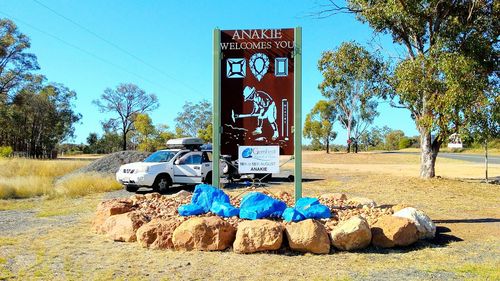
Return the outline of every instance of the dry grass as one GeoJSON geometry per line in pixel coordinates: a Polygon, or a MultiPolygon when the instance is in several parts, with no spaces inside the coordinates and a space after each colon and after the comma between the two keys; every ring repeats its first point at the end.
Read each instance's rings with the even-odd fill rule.
{"type": "Polygon", "coordinates": [[[69,173],[88,164],[88,161],[71,161],[49,160],[39,160],[19,158],[13,158],[11,159],[0,159],[0,177],[9,178],[31,176],[55,178],[69,173]]]}
{"type": "MultiPolygon", "coordinates": [[[[175,280],[182,279],[229,280],[393,280],[444,280],[448,279],[499,280],[500,269],[500,199],[498,195],[498,186],[447,179],[420,180],[416,174],[409,176],[392,171],[394,167],[405,165],[410,169],[418,169],[418,162],[410,155],[397,156],[390,161],[376,156],[337,155],[326,156],[305,153],[305,173],[314,173],[305,177],[318,179],[305,182],[303,188],[304,196],[314,196],[328,192],[344,192],[351,196],[363,196],[375,199],[378,204],[407,203],[422,209],[430,215],[441,229],[449,229],[442,237],[448,236],[454,239],[437,242],[422,242],[408,249],[377,250],[371,249],[353,253],[338,252],[328,255],[291,254],[282,252],[241,255],[230,252],[185,252],[145,250],[136,243],[119,243],[110,241],[104,236],[92,234],[90,225],[96,205],[102,199],[102,195],[94,195],[76,198],[37,199],[17,200],[19,209],[33,204],[40,221],[59,222],[67,215],[79,217],[79,223],[34,227],[30,230],[11,234],[17,238],[10,240],[8,234],[2,234],[4,241],[0,238],[0,278],[58,280],[175,280]]],[[[471,164],[451,160],[443,162],[451,172],[458,167],[468,170],[471,164]]],[[[274,193],[281,189],[293,193],[293,184],[287,183],[268,188],[274,193]]],[[[225,190],[232,194],[242,193],[241,189],[225,190]]]]}
{"type": "Polygon", "coordinates": [[[73,176],[66,179],[55,186],[55,179],[71,172],[88,164],[88,161],[71,161],[49,160],[36,160],[16,158],[0,160],[0,199],[18,198],[27,198],[39,196],[43,196],[56,197],[60,196],[75,197],[96,193],[119,189],[119,185],[113,178],[92,173],[73,176]]]}
{"type": "Polygon", "coordinates": [[[105,176],[101,174],[97,173],[84,173],[80,174],[76,174],[67,178],[60,182],[55,186],[54,193],[55,196],[73,197],[79,197],[91,194],[96,193],[106,192],[120,189],[123,187],[111,176],[105,176]]]}

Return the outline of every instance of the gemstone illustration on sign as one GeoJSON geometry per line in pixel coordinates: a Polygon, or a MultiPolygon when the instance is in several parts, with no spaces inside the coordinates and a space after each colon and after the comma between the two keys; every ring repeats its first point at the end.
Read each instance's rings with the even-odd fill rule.
{"type": "Polygon", "coordinates": [[[267,55],[262,53],[256,53],[250,57],[249,63],[252,74],[260,81],[267,72],[269,67],[269,59],[267,55]]]}
{"type": "Polygon", "coordinates": [[[288,58],[284,57],[278,57],[280,58],[275,58],[275,76],[278,77],[284,77],[288,76],[288,58]]]}
{"type": "Polygon", "coordinates": [[[246,75],[246,60],[243,58],[230,58],[228,59],[227,60],[227,65],[226,70],[227,78],[244,78],[246,75]]]}
{"type": "Polygon", "coordinates": [[[254,87],[246,86],[243,92],[244,102],[253,102],[253,109],[251,113],[245,114],[236,114],[233,109],[231,112],[231,118],[234,124],[237,119],[255,117],[257,117],[257,126],[251,135],[257,136],[263,134],[263,130],[264,121],[267,121],[273,130],[273,134],[271,138],[274,142],[279,136],[279,132],[277,122],[277,108],[275,103],[272,97],[267,93],[263,91],[257,91],[254,87]]]}

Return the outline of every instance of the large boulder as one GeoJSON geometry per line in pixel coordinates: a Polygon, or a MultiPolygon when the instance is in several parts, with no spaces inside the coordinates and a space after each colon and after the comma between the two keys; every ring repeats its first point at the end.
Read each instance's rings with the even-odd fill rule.
{"type": "Polygon", "coordinates": [[[397,211],[392,215],[398,217],[406,218],[413,222],[417,228],[418,234],[419,239],[431,239],[435,237],[436,227],[432,220],[422,211],[412,207],[408,207],[397,211]]]}
{"type": "Polygon", "coordinates": [[[92,223],[92,227],[95,232],[101,234],[105,233],[103,226],[107,219],[112,216],[129,212],[134,209],[132,200],[124,199],[111,199],[113,200],[103,201],[98,205],[94,219],[92,223]]]}
{"type": "Polygon", "coordinates": [[[230,246],[234,240],[236,230],[232,225],[216,216],[210,217],[194,217],[184,222],[177,227],[173,233],[172,241],[174,245],[175,249],[188,251],[192,250],[211,251],[224,250],[230,246]]]}
{"type": "Polygon", "coordinates": [[[181,221],[175,218],[169,219],[154,219],[147,223],[143,225],[137,230],[136,234],[138,243],[146,248],[157,249],[170,249],[175,247],[172,240],[174,230],[181,224],[181,221]]]}
{"type": "Polygon", "coordinates": [[[135,211],[126,213],[115,215],[109,217],[104,224],[102,228],[108,237],[116,241],[131,242],[136,242],[136,232],[143,224],[147,222],[147,218],[141,214],[135,211]]]}
{"type": "Polygon", "coordinates": [[[345,221],[340,223],[332,230],[331,235],[332,245],[338,249],[348,251],[362,249],[366,247],[370,244],[372,238],[372,234],[368,222],[363,217],[359,216],[355,216],[345,221]]]}
{"type": "Polygon", "coordinates": [[[375,201],[371,199],[362,197],[352,197],[354,198],[349,198],[348,201],[350,205],[353,205],[359,208],[366,206],[369,207],[376,207],[377,205],[375,201]]]}
{"type": "Polygon", "coordinates": [[[418,240],[417,228],[414,223],[409,220],[405,218],[398,217],[387,215],[379,218],[375,224],[371,227],[372,235],[372,244],[377,247],[388,248],[399,246],[407,246],[412,244],[418,240]]]}
{"type": "Polygon", "coordinates": [[[279,223],[274,221],[263,219],[240,222],[236,233],[236,238],[233,244],[234,251],[238,253],[252,253],[261,251],[278,250],[281,246],[283,239],[283,226],[279,223]]]}
{"type": "Polygon", "coordinates": [[[317,221],[312,219],[308,219],[300,222],[288,224],[285,229],[286,236],[287,236],[290,248],[293,250],[301,252],[309,252],[317,254],[328,254],[330,251],[330,241],[328,235],[328,233],[323,225],[317,221]]]}

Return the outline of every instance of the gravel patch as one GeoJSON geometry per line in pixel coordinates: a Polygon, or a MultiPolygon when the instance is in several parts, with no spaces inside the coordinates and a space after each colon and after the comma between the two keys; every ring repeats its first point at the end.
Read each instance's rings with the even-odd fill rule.
{"type": "Polygon", "coordinates": [[[40,233],[43,233],[52,228],[57,227],[68,226],[76,224],[79,220],[81,216],[74,214],[72,215],[56,216],[44,218],[35,216],[39,212],[35,210],[7,210],[5,211],[0,211],[0,236],[11,236],[14,234],[18,234],[35,230],[40,233]]]}
{"type": "Polygon", "coordinates": [[[101,158],[78,170],[74,173],[81,173],[96,172],[106,174],[110,174],[114,175],[118,170],[121,165],[134,162],[138,162],[142,161],[146,158],[151,154],[150,152],[130,151],[119,151],[121,152],[116,152],[105,157],[101,158]]]}

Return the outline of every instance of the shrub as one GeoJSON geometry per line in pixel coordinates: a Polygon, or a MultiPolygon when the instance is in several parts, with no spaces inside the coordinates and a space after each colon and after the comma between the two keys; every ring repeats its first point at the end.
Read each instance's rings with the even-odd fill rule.
{"type": "Polygon", "coordinates": [[[12,156],[13,151],[12,147],[8,146],[0,146],[0,158],[3,157],[8,157],[12,156]]]}

